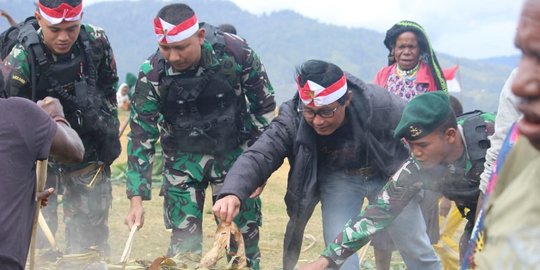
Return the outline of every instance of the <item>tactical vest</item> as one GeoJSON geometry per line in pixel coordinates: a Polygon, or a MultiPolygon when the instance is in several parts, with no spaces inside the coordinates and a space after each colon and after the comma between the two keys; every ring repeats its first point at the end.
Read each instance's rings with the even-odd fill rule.
{"type": "Polygon", "coordinates": [[[160,109],[165,121],[165,127],[170,135],[162,138],[164,145],[174,145],[176,149],[184,152],[210,154],[217,154],[236,148],[248,138],[244,123],[247,117],[245,96],[241,90],[237,92],[234,86],[240,83],[236,71],[236,61],[234,57],[224,55],[223,51],[226,47],[223,39],[213,39],[209,40],[208,35],[216,37],[217,30],[207,31],[207,41],[211,42],[215,52],[220,59],[220,64],[216,67],[208,68],[199,76],[181,74],[175,75],[163,76],[165,72],[165,60],[161,58],[158,63],[160,76],[159,92],[161,93],[160,109]]]}
{"type": "Polygon", "coordinates": [[[35,101],[46,96],[51,96],[59,99],[63,107],[65,117],[72,127],[83,140],[85,147],[85,158],[97,156],[97,160],[109,165],[119,156],[121,149],[118,133],[117,117],[108,107],[104,98],[97,92],[96,85],[98,73],[93,59],[94,55],[90,41],[90,37],[83,24],[78,37],[74,45],[78,48],[80,55],[66,61],[54,62],[51,54],[42,43],[36,31],[32,25],[28,24],[21,28],[18,37],[19,41],[28,53],[31,73],[31,82],[32,92],[31,99],[35,101]]]}
{"type": "Polygon", "coordinates": [[[32,100],[36,101],[47,96],[51,96],[59,99],[63,107],[66,118],[72,127],[79,135],[83,135],[91,131],[96,125],[99,98],[95,92],[95,87],[97,72],[93,62],[91,58],[92,50],[90,46],[89,35],[82,26],[78,39],[73,46],[78,46],[80,54],[72,59],[56,62],[52,60],[52,56],[44,46],[35,31],[32,27],[23,27],[20,32],[19,37],[23,46],[28,53],[32,77],[32,100]]]}

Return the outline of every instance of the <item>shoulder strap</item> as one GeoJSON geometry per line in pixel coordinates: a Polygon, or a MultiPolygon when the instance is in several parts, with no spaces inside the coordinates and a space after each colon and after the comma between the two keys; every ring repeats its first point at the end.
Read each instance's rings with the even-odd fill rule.
{"type": "Polygon", "coordinates": [[[200,27],[205,29],[205,38],[213,47],[217,52],[221,53],[225,50],[226,45],[224,37],[224,32],[223,32],[217,27],[207,23],[203,22],[202,22],[200,26],[200,27]]]}
{"type": "Polygon", "coordinates": [[[26,23],[21,27],[19,32],[18,39],[20,43],[25,49],[28,53],[29,60],[31,73],[32,100],[36,101],[37,89],[37,79],[39,76],[39,72],[48,65],[48,61],[35,28],[32,23],[26,23]],[[39,64],[39,69],[36,68],[35,63],[39,64]]]}

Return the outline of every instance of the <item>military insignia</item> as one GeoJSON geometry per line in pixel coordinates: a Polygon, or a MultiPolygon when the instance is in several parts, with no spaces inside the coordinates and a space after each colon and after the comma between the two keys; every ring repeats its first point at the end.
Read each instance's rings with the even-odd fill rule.
{"type": "Polygon", "coordinates": [[[413,138],[417,137],[422,134],[422,130],[416,127],[411,125],[409,128],[410,133],[413,138]]]}

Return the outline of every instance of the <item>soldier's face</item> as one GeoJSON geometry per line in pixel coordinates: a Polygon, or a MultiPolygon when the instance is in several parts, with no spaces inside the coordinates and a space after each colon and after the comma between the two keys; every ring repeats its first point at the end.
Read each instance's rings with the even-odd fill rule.
{"type": "Polygon", "coordinates": [[[454,145],[453,145],[456,139],[457,130],[451,128],[442,133],[441,131],[437,130],[417,140],[407,140],[411,152],[417,160],[421,163],[422,167],[427,169],[432,168],[444,162],[453,162],[456,160],[448,160],[451,155],[454,145]]]}
{"type": "Polygon", "coordinates": [[[37,11],[35,15],[38,22],[42,30],[44,43],[53,54],[58,55],[65,54],[70,52],[71,48],[76,41],[78,37],[80,30],[80,20],[71,22],[65,21],[58,24],[52,24],[41,16],[37,11]]]}
{"type": "Polygon", "coordinates": [[[517,74],[512,86],[513,93],[520,98],[518,105],[518,109],[524,115],[517,124],[521,133],[528,138],[531,143],[536,149],[540,150],[540,2],[531,0],[525,2],[521,16],[518,25],[515,41],[516,47],[520,49],[522,53],[522,57],[520,61],[517,74]]]}
{"type": "Polygon", "coordinates": [[[159,51],[163,57],[167,60],[174,69],[174,70],[179,72],[186,70],[199,63],[201,56],[201,46],[204,41],[204,37],[205,29],[199,29],[195,34],[188,38],[184,40],[178,42],[168,43],[159,43],[159,51]]]}

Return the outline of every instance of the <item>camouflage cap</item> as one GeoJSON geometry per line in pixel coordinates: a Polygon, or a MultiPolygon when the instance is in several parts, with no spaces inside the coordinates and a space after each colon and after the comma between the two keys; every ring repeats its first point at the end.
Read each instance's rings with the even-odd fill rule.
{"type": "Polygon", "coordinates": [[[429,134],[444,123],[444,122],[452,112],[450,106],[448,95],[442,91],[435,91],[419,95],[412,99],[405,107],[401,119],[396,128],[394,134],[394,138],[404,138],[408,140],[417,140],[429,134]]]}

